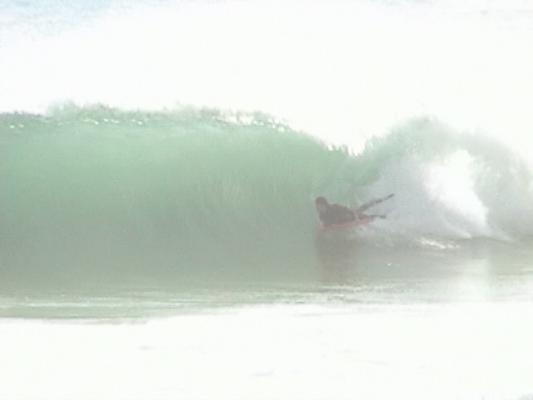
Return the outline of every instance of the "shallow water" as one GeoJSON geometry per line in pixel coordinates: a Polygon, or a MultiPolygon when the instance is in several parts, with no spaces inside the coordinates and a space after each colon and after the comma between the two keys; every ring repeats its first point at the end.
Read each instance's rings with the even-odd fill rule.
{"type": "MultiPolygon", "coordinates": [[[[45,285],[40,288],[20,282],[3,282],[4,288],[0,301],[0,317],[57,318],[133,318],[160,317],[191,313],[208,313],[214,310],[240,308],[253,305],[260,306],[307,304],[339,307],[363,304],[389,305],[450,304],[516,303],[529,304],[533,299],[533,247],[528,240],[521,243],[504,243],[492,241],[470,242],[460,248],[443,250],[383,248],[358,244],[354,241],[328,237],[317,241],[317,266],[309,267],[307,276],[288,275],[286,280],[279,272],[265,280],[250,279],[248,275],[228,274],[215,280],[204,280],[203,276],[192,279],[180,279],[174,275],[166,275],[166,279],[132,279],[102,281],[97,284],[63,286],[45,285]]],[[[298,266],[298,271],[304,271],[306,266],[298,266]]]]}
{"type": "Polygon", "coordinates": [[[174,399],[176,395],[190,399],[220,398],[291,399],[351,399],[355,397],[374,399],[402,398],[419,399],[524,399],[533,392],[531,377],[533,355],[529,346],[533,324],[529,304],[510,303],[397,305],[303,304],[252,305],[164,318],[72,321],[29,320],[9,319],[0,322],[3,383],[0,387],[0,397],[23,399],[174,399]]]}

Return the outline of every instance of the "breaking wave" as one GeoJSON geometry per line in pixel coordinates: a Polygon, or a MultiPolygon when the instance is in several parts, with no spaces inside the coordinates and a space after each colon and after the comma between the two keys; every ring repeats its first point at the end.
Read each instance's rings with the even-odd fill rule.
{"type": "Polygon", "coordinates": [[[135,275],[147,279],[182,279],[194,275],[209,280],[229,275],[252,276],[259,279],[275,276],[298,279],[316,265],[315,238],[318,226],[313,206],[314,196],[323,195],[335,202],[354,205],[391,192],[396,196],[379,207],[388,219],[347,234],[356,241],[391,247],[407,245],[437,247],[458,246],[471,239],[518,240],[533,233],[532,185],[531,170],[515,154],[498,143],[479,136],[457,133],[437,121],[422,119],[407,122],[386,136],[370,139],[362,152],[355,154],[344,148],[331,147],[268,116],[258,113],[228,113],[211,109],[185,109],[161,112],[123,111],[103,106],[80,107],[68,105],[42,115],[7,113],[0,116],[0,261],[5,283],[11,276],[24,276],[30,281],[83,281],[89,277],[103,282],[135,275]]]}

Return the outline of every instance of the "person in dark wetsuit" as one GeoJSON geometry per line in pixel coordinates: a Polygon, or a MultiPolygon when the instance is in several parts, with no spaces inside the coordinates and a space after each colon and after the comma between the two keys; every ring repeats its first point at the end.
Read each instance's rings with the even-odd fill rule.
{"type": "Polygon", "coordinates": [[[395,195],[391,194],[388,196],[370,201],[355,209],[353,209],[337,204],[330,204],[325,197],[317,197],[315,200],[315,204],[318,215],[323,227],[325,228],[338,225],[344,225],[359,221],[366,221],[378,218],[385,218],[385,215],[369,215],[362,213],[367,209],[380,203],[390,198],[395,195]]]}

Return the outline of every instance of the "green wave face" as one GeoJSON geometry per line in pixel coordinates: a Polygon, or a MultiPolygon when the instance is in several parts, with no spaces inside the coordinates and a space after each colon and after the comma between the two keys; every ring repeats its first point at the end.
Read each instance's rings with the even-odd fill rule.
{"type": "Polygon", "coordinates": [[[332,150],[310,137],[292,130],[263,115],[233,115],[231,119],[216,111],[189,110],[165,113],[123,112],[106,108],[76,108],[72,107],[44,117],[20,114],[4,114],[0,120],[0,260],[4,272],[17,278],[80,281],[89,277],[106,280],[140,276],[144,279],[186,279],[198,276],[209,279],[228,274],[243,276],[278,274],[282,271],[285,278],[313,270],[312,238],[317,224],[313,207],[313,196],[348,156],[344,151],[332,150]]]}
{"type": "Polygon", "coordinates": [[[415,246],[443,248],[457,247],[457,242],[479,238],[509,240],[533,234],[533,183],[530,168],[500,144],[480,137],[455,133],[433,120],[414,120],[384,136],[370,140],[360,154],[354,155],[343,149],[332,148],[262,114],[227,114],[214,110],[186,110],[156,113],[119,111],[104,107],[68,107],[44,116],[21,114],[0,115],[0,275],[2,286],[23,285],[51,286],[125,284],[181,285],[192,281],[211,282],[242,280],[260,282],[313,280],[332,265],[353,264],[354,243],[400,249],[415,246]],[[319,233],[313,198],[322,194],[332,201],[354,206],[392,192],[397,196],[376,210],[388,217],[354,233],[324,237],[319,233]]]}

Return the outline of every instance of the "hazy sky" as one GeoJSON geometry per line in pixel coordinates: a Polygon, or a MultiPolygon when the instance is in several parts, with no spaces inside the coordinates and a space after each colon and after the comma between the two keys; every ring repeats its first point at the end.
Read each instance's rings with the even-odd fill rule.
{"type": "Polygon", "coordinates": [[[4,28],[0,32],[0,110],[42,111],[56,102],[102,103],[129,108],[160,108],[186,104],[243,110],[261,110],[287,120],[293,125],[333,142],[359,147],[368,136],[385,132],[392,126],[414,116],[426,115],[435,117],[459,129],[476,130],[498,137],[517,148],[528,144],[533,125],[529,112],[533,99],[533,5],[525,1],[322,1],[314,2],[206,1],[131,3],[101,2],[52,3],[46,8],[19,2],[5,8],[0,15],[4,28]]]}

